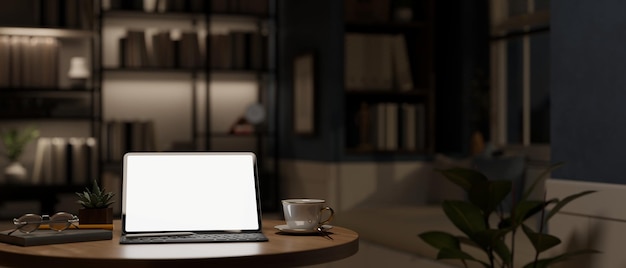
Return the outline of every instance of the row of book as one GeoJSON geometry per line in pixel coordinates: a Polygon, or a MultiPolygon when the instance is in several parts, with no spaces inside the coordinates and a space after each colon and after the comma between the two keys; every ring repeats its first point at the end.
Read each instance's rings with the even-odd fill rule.
{"type": "Polygon", "coordinates": [[[57,39],[50,37],[9,36],[8,36],[4,35],[0,37],[0,87],[58,87],[59,57],[59,43],[57,39]]]}
{"type": "MultiPolygon", "coordinates": [[[[128,30],[126,37],[120,38],[120,62],[122,67],[133,68],[155,67],[160,68],[181,68],[186,69],[201,68],[205,66],[204,56],[200,47],[198,32],[182,32],[179,39],[174,40],[170,31],[165,30],[154,33],[151,37],[152,42],[148,43],[146,39],[146,33],[142,30],[128,30]]],[[[207,36],[210,48],[210,67],[215,69],[260,70],[267,65],[267,37],[255,32],[244,32],[234,31],[224,34],[212,34],[207,36]]]]}
{"type": "Polygon", "coordinates": [[[37,143],[35,161],[33,172],[33,184],[56,185],[86,185],[95,178],[98,178],[98,156],[96,139],[92,137],[40,137],[37,143]]]}
{"type": "Polygon", "coordinates": [[[412,73],[406,41],[404,35],[400,34],[377,34],[347,33],[345,37],[345,86],[346,90],[391,90],[408,91],[414,88],[412,73]]]}
{"type": "Polygon", "coordinates": [[[389,0],[372,0],[368,1],[350,0],[344,0],[344,20],[348,22],[359,22],[363,21],[372,22],[384,22],[389,20],[390,10],[389,4],[389,0]]]}
{"type": "Polygon", "coordinates": [[[125,152],[156,151],[156,145],[154,125],[153,121],[147,120],[132,120],[128,121],[122,120],[114,120],[105,122],[103,132],[103,140],[107,142],[102,155],[104,161],[109,162],[117,162],[122,161],[125,152]]]}
{"type": "Polygon", "coordinates": [[[389,151],[403,150],[408,151],[419,151],[424,149],[426,144],[426,112],[424,103],[394,103],[390,102],[372,103],[362,102],[353,112],[350,118],[352,126],[348,129],[348,140],[347,144],[349,148],[353,148],[366,150],[389,151]]]}
{"type": "Polygon", "coordinates": [[[233,13],[256,14],[267,14],[269,9],[269,0],[211,0],[211,11],[215,13],[233,13]]]}
{"type": "Polygon", "coordinates": [[[112,10],[128,10],[143,11],[157,13],[176,12],[199,13],[206,12],[209,7],[212,12],[256,14],[267,14],[268,10],[268,0],[213,0],[209,1],[203,0],[153,0],[149,1],[141,0],[109,0],[108,7],[112,10]]]}
{"type": "Polygon", "coordinates": [[[27,96],[22,96],[19,94],[12,94],[0,96],[0,117],[30,117],[34,118],[39,117],[83,118],[89,118],[93,113],[91,106],[91,99],[88,97],[56,97],[52,98],[50,97],[33,95],[27,96]]]}
{"type": "Polygon", "coordinates": [[[123,10],[140,11],[164,13],[165,12],[203,12],[205,9],[205,0],[151,0],[147,1],[143,0],[108,0],[108,3],[104,3],[103,6],[111,10],[123,10]]]}
{"type": "Polygon", "coordinates": [[[268,65],[268,43],[267,36],[254,32],[238,32],[236,31],[225,34],[213,34],[209,35],[210,49],[210,66],[214,69],[227,69],[261,70],[268,65]]]}
{"type": "Polygon", "coordinates": [[[85,29],[91,29],[93,28],[95,1],[73,0],[40,0],[36,2],[35,0],[38,16],[39,25],[47,27],[60,28],[85,29]]]}
{"type": "Polygon", "coordinates": [[[198,34],[195,32],[182,32],[179,40],[172,40],[170,31],[164,31],[158,32],[153,35],[150,50],[146,41],[146,35],[144,30],[129,30],[126,36],[119,40],[119,49],[120,63],[121,67],[136,68],[150,67],[167,68],[199,68],[203,67],[204,63],[199,46],[198,34]]]}
{"type": "Polygon", "coordinates": [[[365,22],[370,23],[378,23],[389,22],[393,19],[400,19],[397,13],[398,8],[408,10],[409,14],[404,16],[406,17],[403,21],[411,20],[419,14],[412,14],[419,9],[417,5],[423,5],[422,1],[390,0],[369,0],[365,1],[361,0],[344,0],[344,20],[349,23],[361,23],[365,22]]]}

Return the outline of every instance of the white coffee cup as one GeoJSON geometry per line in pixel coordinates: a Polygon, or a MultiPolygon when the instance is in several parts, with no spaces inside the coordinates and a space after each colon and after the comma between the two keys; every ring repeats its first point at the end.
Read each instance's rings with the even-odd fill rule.
{"type": "Polygon", "coordinates": [[[282,200],[283,211],[286,223],[290,229],[313,230],[319,226],[330,222],[334,215],[334,210],[325,204],[325,200],[321,199],[311,199],[301,198],[299,199],[288,199],[282,200]],[[328,217],[322,220],[322,214],[327,210],[329,213],[328,217]]]}

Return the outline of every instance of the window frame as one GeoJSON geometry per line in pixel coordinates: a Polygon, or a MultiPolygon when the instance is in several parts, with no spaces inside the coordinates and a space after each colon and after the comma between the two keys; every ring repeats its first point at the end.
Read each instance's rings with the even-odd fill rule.
{"type": "Polygon", "coordinates": [[[491,95],[490,104],[491,108],[490,123],[490,137],[495,146],[509,152],[525,153],[531,160],[544,161],[550,161],[550,143],[531,143],[531,76],[531,44],[530,39],[533,34],[549,32],[550,10],[539,10],[535,11],[534,2],[539,0],[527,0],[527,12],[521,15],[509,16],[508,1],[496,0],[490,0],[490,75],[491,95]],[[523,47],[522,66],[522,125],[522,143],[512,143],[508,142],[507,101],[507,41],[513,38],[521,38],[523,47]]]}

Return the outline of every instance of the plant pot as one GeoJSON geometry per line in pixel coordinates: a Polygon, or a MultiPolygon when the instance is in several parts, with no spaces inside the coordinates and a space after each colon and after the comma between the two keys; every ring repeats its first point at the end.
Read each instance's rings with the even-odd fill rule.
{"type": "Polygon", "coordinates": [[[112,206],[107,208],[83,208],[79,209],[78,217],[79,219],[79,224],[112,224],[113,220],[113,210],[112,206]]]}
{"type": "Polygon", "coordinates": [[[27,183],[27,173],[28,173],[25,167],[19,162],[15,161],[16,162],[12,162],[5,168],[4,172],[5,178],[8,183],[22,184],[27,183]]]}

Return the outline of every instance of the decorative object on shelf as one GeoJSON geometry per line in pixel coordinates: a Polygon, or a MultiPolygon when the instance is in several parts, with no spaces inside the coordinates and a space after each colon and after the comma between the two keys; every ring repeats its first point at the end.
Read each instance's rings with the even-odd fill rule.
{"type": "Polygon", "coordinates": [[[249,135],[254,133],[255,131],[254,125],[249,122],[246,117],[239,117],[236,122],[232,125],[229,132],[230,134],[239,135],[249,135]]]}
{"type": "Polygon", "coordinates": [[[293,102],[294,130],[296,134],[311,135],[315,133],[315,72],[314,70],[315,66],[313,53],[307,52],[308,53],[301,54],[295,57],[293,63],[293,102]]]}
{"type": "Polygon", "coordinates": [[[12,129],[4,131],[0,134],[3,144],[4,144],[5,154],[10,163],[5,169],[4,173],[6,181],[12,183],[25,183],[28,173],[25,167],[19,161],[20,156],[21,156],[27,144],[39,137],[39,130],[33,127],[28,127],[20,131],[17,129],[12,129]]]}
{"type": "Polygon", "coordinates": [[[113,198],[115,194],[112,192],[106,192],[105,189],[99,186],[96,180],[93,181],[92,189],[86,188],[82,193],[78,192],[76,193],[79,198],[78,203],[83,207],[79,209],[78,216],[81,224],[111,224],[113,219],[113,211],[110,205],[114,203],[113,198]]]}
{"type": "Polygon", "coordinates": [[[533,200],[529,198],[535,187],[544,181],[545,177],[560,164],[555,164],[542,173],[523,193],[518,201],[513,203],[511,213],[505,214],[502,208],[507,197],[512,191],[513,183],[509,180],[489,180],[486,175],[476,170],[463,168],[455,168],[438,171],[449,180],[464,189],[468,196],[468,201],[452,200],[445,200],[442,205],[444,212],[449,219],[466,237],[439,231],[430,231],[419,234],[420,238],[438,250],[437,259],[458,259],[468,268],[468,262],[476,262],[486,267],[512,267],[515,255],[516,233],[520,228],[535,250],[534,258],[525,267],[547,267],[552,264],[574,256],[599,252],[595,250],[585,249],[568,252],[540,259],[540,254],[560,244],[560,239],[545,232],[545,227],[550,218],[568,203],[593,191],[585,191],[565,197],[561,200],[557,199],[545,200],[533,200]],[[480,249],[487,255],[486,259],[476,257],[463,250],[462,245],[480,249]],[[528,223],[532,217],[537,218],[539,230],[535,231],[528,223]],[[493,220],[499,220],[496,226],[492,226],[493,220]],[[547,206],[551,206],[550,211],[546,210],[547,206]]]}
{"type": "Polygon", "coordinates": [[[265,119],[266,115],[265,109],[262,104],[258,103],[254,103],[249,105],[246,109],[245,114],[245,118],[249,123],[254,124],[258,124],[262,123],[265,119]]]}
{"type": "Polygon", "coordinates": [[[85,88],[87,84],[87,80],[90,76],[90,72],[86,62],[86,59],[82,57],[72,57],[70,61],[70,68],[68,72],[68,76],[70,79],[72,88],[85,88]]]}
{"type": "Polygon", "coordinates": [[[410,22],[413,18],[412,0],[395,0],[393,3],[394,7],[393,8],[393,19],[398,22],[410,22]]]}

